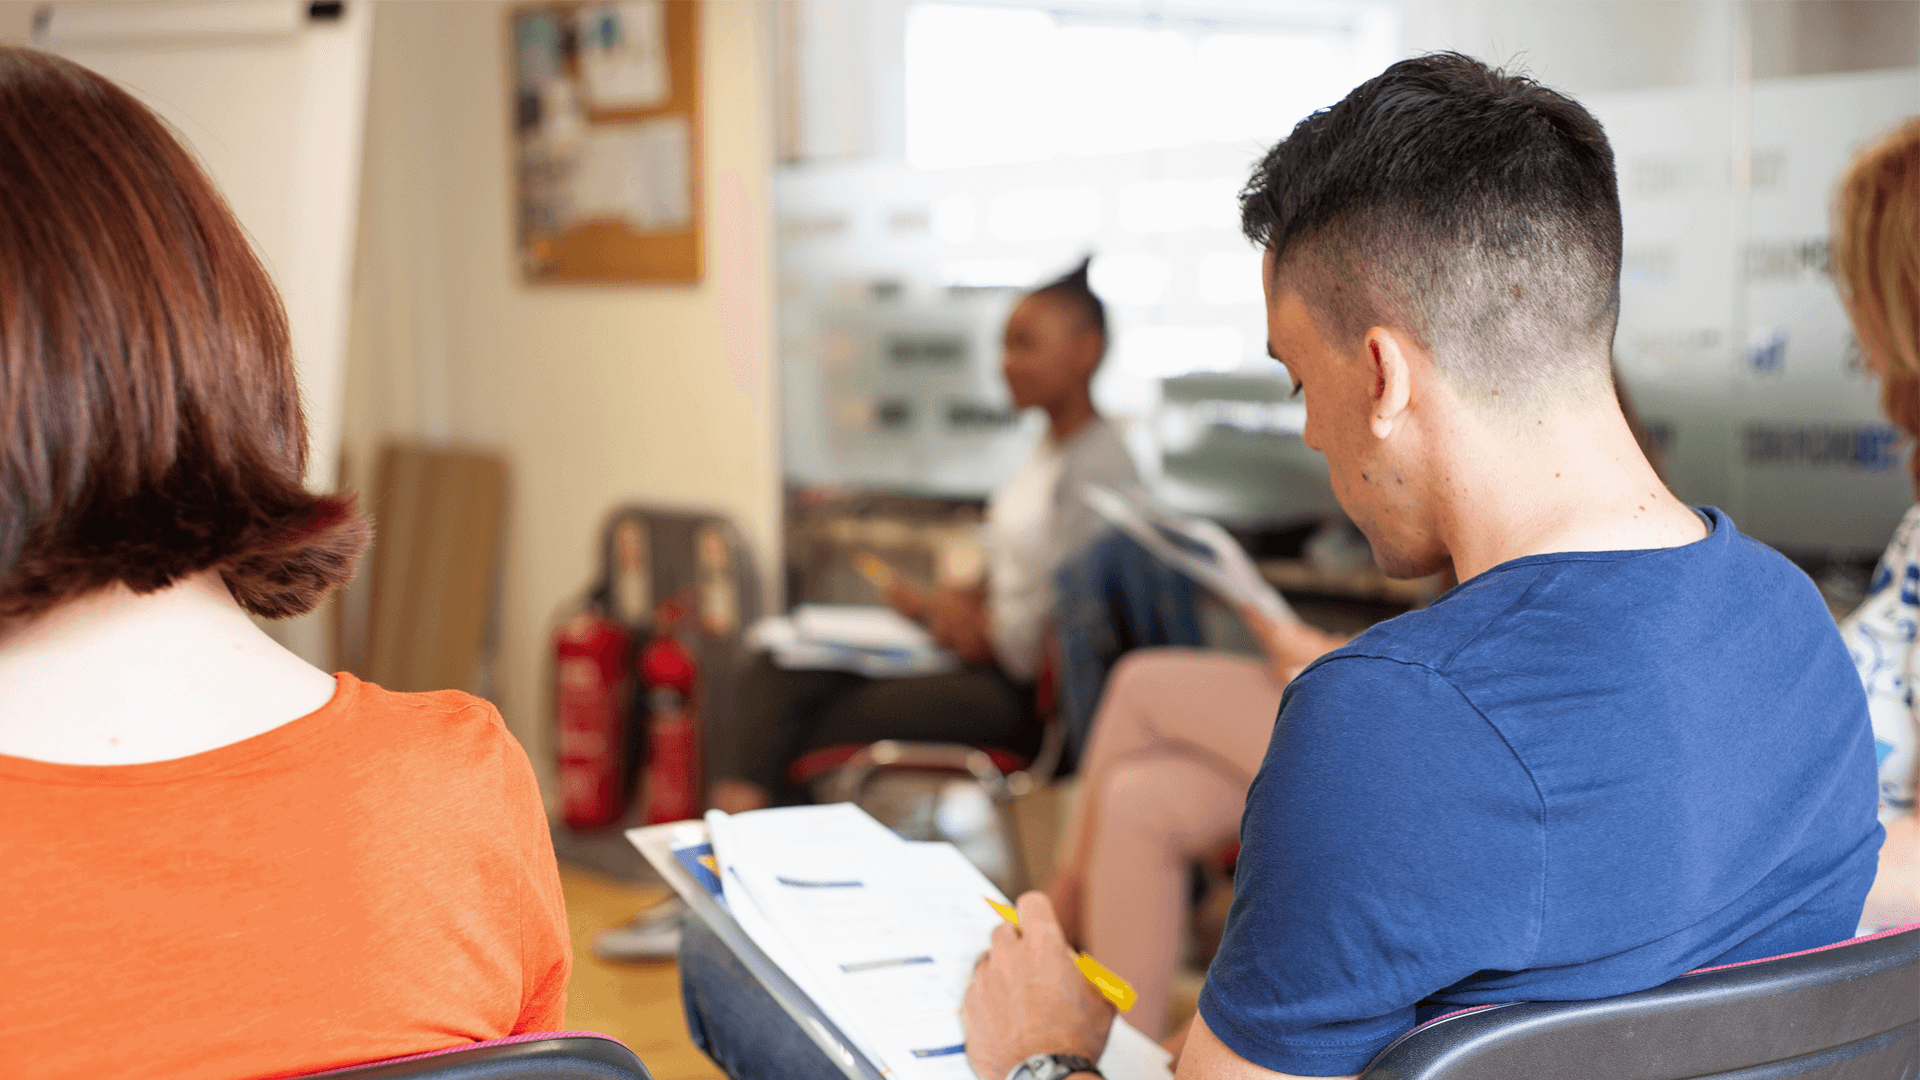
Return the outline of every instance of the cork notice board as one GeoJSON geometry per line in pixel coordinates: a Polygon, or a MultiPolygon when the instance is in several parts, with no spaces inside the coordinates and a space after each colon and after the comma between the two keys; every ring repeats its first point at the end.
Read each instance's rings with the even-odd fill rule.
{"type": "Polygon", "coordinates": [[[518,248],[527,282],[696,283],[702,278],[702,140],[698,61],[699,0],[622,0],[611,2],[558,1],[521,5],[510,10],[518,248]]]}

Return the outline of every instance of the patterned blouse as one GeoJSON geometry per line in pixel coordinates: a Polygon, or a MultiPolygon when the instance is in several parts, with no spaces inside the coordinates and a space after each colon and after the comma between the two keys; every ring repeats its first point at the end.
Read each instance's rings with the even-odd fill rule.
{"type": "Polygon", "coordinates": [[[1881,820],[1915,811],[1916,743],[1920,741],[1920,714],[1916,713],[1914,681],[1920,672],[1920,572],[1920,504],[1907,510],[1877,567],[1865,602],[1839,624],[1842,636],[1862,678],[1868,698],[1878,763],[1881,820]]]}

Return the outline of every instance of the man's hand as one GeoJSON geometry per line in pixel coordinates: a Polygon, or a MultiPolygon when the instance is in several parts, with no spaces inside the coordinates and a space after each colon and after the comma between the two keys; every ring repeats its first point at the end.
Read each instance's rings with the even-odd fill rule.
{"type": "Polygon", "coordinates": [[[1268,617],[1249,604],[1237,607],[1238,614],[1257,640],[1268,660],[1271,677],[1277,685],[1284,686],[1306,666],[1325,653],[1346,644],[1351,638],[1327,633],[1300,622],[1280,622],[1268,617]]]}
{"type": "Polygon", "coordinates": [[[962,1006],[968,1059],[981,1080],[1002,1080],[1024,1059],[1035,1054],[1077,1054],[1097,1061],[1105,1048],[1116,1009],[1096,991],[1077,968],[1049,901],[1043,893],[1029,892],[1019,898],[1020,927],[1005,923],[993,930],[990,949],[980,960],[962,1006]]]}

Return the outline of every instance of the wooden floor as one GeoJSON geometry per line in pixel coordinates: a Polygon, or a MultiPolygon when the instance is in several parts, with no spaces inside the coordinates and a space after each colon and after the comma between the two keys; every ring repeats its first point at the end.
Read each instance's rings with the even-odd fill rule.
{"type": "Polygon", "coordinates": [[[624,884],[562,863],[561,873],[574,954],[565,1021],[567,1029],[597,1031],[620,1039],[637,1054],[656,1080],[718,1080],[724,1076],[689,1040],[683,1016],[676,965],[670,961],[651,963],[607,963],[593,956],[592,939],[599,930],[626,922],[638,911],[670,893],[666,886],[640,887],[624,884]]]}

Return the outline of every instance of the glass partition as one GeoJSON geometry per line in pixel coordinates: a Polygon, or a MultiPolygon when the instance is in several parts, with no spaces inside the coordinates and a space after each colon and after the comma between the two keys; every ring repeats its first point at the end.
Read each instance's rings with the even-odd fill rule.
{"type": "Polygon", "coordinates": [[[1096,403],[1119,422],[1161,499],[1241,525],[1281,524],[1336,512],[1322,461],[1299,441],[1304,415],[1265,356],[1258,255],[1238,232],[1236,193],[1264,147],[1397,57],[1447,47],[1525,70],[1582,100],[1606,125],[1617,157],[1626,235],[1616,363],[1682,499],[1726,508],[1748,533],[1785,547],[1847,555],[1878,551],[1912,496],[1902,443],[1880,415],[1825,268],[1828,197],[1852,149],[1920,106],[1920,5],[1904,0],[1826,3],[1598,0],[1265,3],[1085,2],[970,4],[881,0],[865,5],[797,4],[785,7],[784,164],[777,179],[786,469],[794,481],[960,496],[982,496],[1011,474],[1040,430],[1035,418],[1011,415],[998,375],[998,327],[1013,297],[1093,254],[1093,286],[1109,302],[1113,345],[1096,384],[1096,403]]]}

